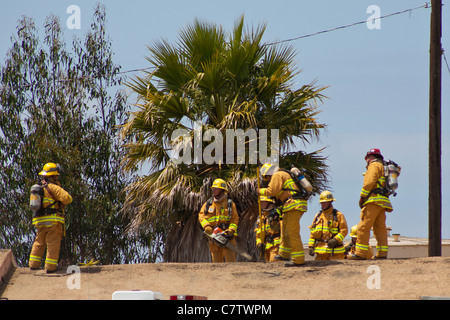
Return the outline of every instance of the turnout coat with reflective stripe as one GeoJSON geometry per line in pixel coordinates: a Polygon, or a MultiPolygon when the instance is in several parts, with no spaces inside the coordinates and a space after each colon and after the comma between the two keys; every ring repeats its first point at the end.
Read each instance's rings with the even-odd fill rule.
{"type": "Polygon", "coordinates": [[[289,173],[282,171],[277,171],[272,177],[270,182],[267,188],[260,189],[260,195],[264,196],[273,197],[283,202],[282,212],[293,211],[291,210],[303,211],[307,211],[307,200],[301,199],[293,199],[292,197],[295,193],[294,191],[282,190],[285,189],[292,189],[300,191],[293,179],[291,177],[289,173]]]}
{"type": "Polygon", "coordinates": [[[233,201],[232,205],[232,209],[230,214],[228,208],[228,200],[226,196],[222,201],[214,202],[210,205],[208,210],[206,213],[206,201],[203,205],[200,212],[199,211],[198,219],[203,229],[208,226],[212,227],[213,229],[217,226],[223,224],[227,225],[229,229],[233,229],[236,235],[239,218],[236,207],[233,201]]]}
{"type": "Polygon", "coordinates": [[[345,249],[343,245],[343,241],[348,232],[348,226],[345,217],[340,211],[336,211],[336,221],[334,220],[333,207],[332,207],[322,212],[319,212],[314,219],[313,223],[310,227],[310,237],[308,245],[310,248],[314,248],[316,253],[322,254],[325,253],[344,253],[345,249]],[[333,249],[328,247],[326,241],[332,238],[338,239],[339,246],[333,249]]]}
{"type": "Polygon", "coordinates": [[[274,246],[280,245],[280,221],[270,221],[267,210],[262,212],[263,223],[262,224],[258,217],[254,231],[256,235],[256,243],[257,245],[261,243],[261,239],[260,234],[263,229],[266,236],[265,243],[265,249],[268,250],[274,246]]]}
{"type": "Polygon", "coordinates": [[[46,208],[50,207],[56,211],[51,214],[46,215],[33,218],[32,222],[36,227],[45,226],[51,226],[57,223],[65,223],[64,214],[64,206],[69,204],[72,202],[72,198],[68,192],[63,189],[60,185],[53,183],[48,183],[47,187],[49,188],[52,194],[56,198],[52,198],[46,187],[44,190],[43,207],[46,208]],[[53,202],[57,201],[57,203],[53,202]]]}
{"type": "Polygon", "coordinates": [[[375,189],[384,187],[386,183],[386,178],[384,175],[384,167],[382,163],[374,159],[368,166],[364,178],[363,186],[360,195],[363,198],[368,198],[363,205],[366,205],[370,203],[373,203],[382,207],[386,209],[386,211],[391,212],[393,209],[390,201],[388,197],[380,194],[373,193],[372,191],[375,189]]]}

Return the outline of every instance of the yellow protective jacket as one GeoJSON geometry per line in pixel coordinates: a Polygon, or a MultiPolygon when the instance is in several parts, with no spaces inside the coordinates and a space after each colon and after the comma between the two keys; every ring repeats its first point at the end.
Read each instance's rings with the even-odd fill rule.
{"type": "Polygon", "coordinates": [[[279,200],[283,203],[282,208],[283,213],[293,210],[307,212],[307,199],[294,199],[292,198],[295,193],[296,192],[284,190],[282,189],[292,189],[300,191],[293,179],[291,178],[290,174],[284,171],[277,171],[272,177],[270,182],[267,188],[260,188],[260,196],[274,197],[279,200]]]}
{"type": "Polygon", "coordinates": [[[198,219],[203,229],[209,225],[212,229],[222,225],[223,231],[226,229],[234,229],[234,235],[237,236],[237,229],[239,218],[236,207],[233,201],[232,206],[231,214],[228,209],[228,200],[226,196],[222,201],[217,202],[213,201],[209,207],[207,213],[206,210],[207,202],[204,203],[198,216],[198,219]]]}
{"type": "Polygon", "coordinates": [[[263,210],[262,215],[263,223],[258,219],[256,223],[255,229],[254,231],[256,235],[256,244],[259,245],[262,241],[261,236],[261,232],[264,231],[265,237],[265,249],[268,250],[273,247],[280,244],[280,221],[270,220],[268,216],[269,212],[263,210]]]}
{"type": "Polygon", "coordinates": [[[331,207],[324,211],[321,211],[316,215],[310,228],[310,236],[308,244],[308,247],[316,249],[314,251],[319,254],[330,253],[344,253],[345,251],[343,241],[348,232],[348,228],[346,220],[344,216],[340,211],[336,210],[336,219],[333,213],[334,208],[331,207]],[[338,239],[339,246],[335,248],[328,248],[326,241],[332,238],[338,239]]]}
{"type": "Polygon", "coordinates": [[[384,165],[379,161],[375,160],[370,162],[367,168],[364,178],[363,186],[360,195],[361,198],[368,198],[363,204],[364,206],[370,203],[373,203],[380,206],[384,208],[389,212],[394,211],[390,201],[388,197],[383,195],[371,192],[375,189],[384,187],[386,183],[386,178],[384,175],[384,165]]]}
{"type": "Polygon", "coordinates": [[[72,198],[69,193],[60,186],[59,182],[55,183],[49,182],[44,189],[43,207],[46,208],[50,207],[54,209],[52,213],[42,216],[37,217],[33,217],[32,224],[37,227],[44,226],[50,227],[58,223],[65,224],[64,211],[64,207],[72,202],[72,198]],[[50,194],[47,189],[49,189],[54,198],[50,194]]]}

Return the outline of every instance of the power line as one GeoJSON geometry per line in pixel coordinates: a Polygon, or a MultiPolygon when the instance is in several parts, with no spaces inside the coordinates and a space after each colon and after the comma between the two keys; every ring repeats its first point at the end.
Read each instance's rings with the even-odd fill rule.
{"type": "MultiPolygon", "coordinates": [[[[14,88],[23,88],[36,86],[40,86],[47,85],[55,83],[53,82],[62,83],[76,81],[80,81],[99,78],[102,77],[107,77],[112,75],[112,73],[108,73],[110,74],[100,74],[93,76],[79,76],[81,77],[63,79],[51,80],[47,82],[36,84],[24,84],[15,86],[14,88]]],[[[142,68],[123,71],[117,72],[116,74],[118,75],[123,74],[140,71],[145,71],[151,69],[155,69],[155,67],[145,67],[147,68],[142,68]]],[[[12,89],[11,87],[7,86],[2,86],[1,85],[0,90],[3,90],[12,89]]]]}
{"type": "Polygon", "coordinates": [[[444,60],[446,64],[447,68],[447,69],[450,75],[450,68],[448,63],[447,60],[444,49],[442,53],[443,53],[444,60]]]}
{"type": "MultiPolygon", "coordinates": [[[[367,20],[363,20],[365,21],[361,21],[350,24],[337,27],[313,33],[300,36],[297,37],[270,43],[266,44],[266,46],[279,44],[282,43],[294,41],[326,33],[334,31],[351,27],[362,24],[367,23],[367,20]]],[[[378,17],[373,19],[374,20],[382,19],[397,15],[403,14],[406,13],[410,13],[411,15],[412,11],[414,11],[423,8],[429,8],[429,4],[427,1],[424,5],[417,7],[396,12],[383,16],[378,17]]]]}
{"type": "Polygon", "coordinates": [[[132,72],[143,71],[151,69],[156,69],[156,67],[148,67],[146,68],[142,68],[130,70],[119,72],[116,74],[123,74],[132,72]]]}
{"type": "MultiPolygon", "coordinates": [[[[347,28],[365,23],[368,21],[366,20],[350,24],[337,27],[330,29],[320,31],[313,33],[300,36],[275,42],[264,44],[264,46],[269,46],[287,42],[290,42],[310,37],[316,36],[322,34],[347,28]]],[[[376,18],[374,20],[387,18],[389,17],[406,13],[411,13],[416,10],[423,8],[430,8],[428,1],[425,4],[421,6],[400,11],[376,18]]],[[[67,79],[61,79],[55,81],[57,82],[63,82],[78,81],[98,78],[111,75],[112,74],[101,74],[94,76],[83,76],[75,78],[67,79]]],[[[133,72],[144,71],[151,69],[155,69],[157,67],[148,67],[146,68],[141,68],[123,71],[116,73],[119,74],[125,74],[133,72]]],[[[24,84],[15,87],[18,88],[31,87],[37,85],[46,85],[51,83],[49,82],[45,83],[37,84],[24,84]]],[[[0,90],[5,90],[12,88],[8,86],[1,86],[0,90]]],[[[447,64],[447,68],[449,67],[444,54],[444,58],[447,64]]],[[[449,70],[450,73],[450,67],[449,70]]]]}

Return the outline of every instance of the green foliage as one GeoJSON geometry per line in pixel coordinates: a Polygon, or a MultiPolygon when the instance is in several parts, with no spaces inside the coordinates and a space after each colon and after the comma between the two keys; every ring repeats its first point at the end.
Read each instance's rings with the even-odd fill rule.
{"type": "MultiPolygon", "coordinates": [[[[132,229],[148,228],[159,229],[162,224],[163,236],[177,237],[186,220],[196,215],[202,204],[210,195],[209,188],[214,178],[221,177],[228,181],[231,195],[237,204],[240,212],[247,210],[256,199],[255,186],[257,165],[248,163],[249,149],[246,145],[246,164],[216,164],[196,163],[175,165],[170,158],[172,147],[171,134],[177,129],[186,129],[193,138],[196,125],[204,130],[213,128],[219,130],[225,138],[225,129],[278,129],[282,154],[279,161],[283,165],[293,165],[303,168],[318,192],[327,184],[325,158],[319,154],[321,150],[308,154],[301,151],[290,151],[300,142],[306,144],[318,137],[325,125],[318,122],[316,117],[319,112],[316,104],[325,97],[320,93],[324,88],[308,84],[296,89],[292,80],[297,74],[294,65],[295,52],[292,46],[267,46],[261,42],[266,26],[261,25],[254,29],[246,30],[242,16],[228,35],[220,26],[196,20],[181,31],[177,42],[173,44],[165,40],[158,41],[149,46],[148,60],[154,68],[153,72],[134,79],[128,86],[138,95],[137,107],[123,127],[122,136],[127,139],[124,165],[129,171],[148,162],[150,166],[150,173],[135,181],[127,187],[127,196],[124,209],[133,220],[132,229]]],[[[166,241],[176,244],[181,242],[193,244],[196,240],[187,236],[179,241],[166,241]]],[[[164,255],[171,256],[170,252],[164,255]]]]}
{"type": "Polygon", "coordinates": [[[0,247],[12,249],[20,265],[26,265],[34,237],[34,229],[31,225],[31,212],[28,207],[30,186],[38,181],[37,174],[46,162],[58,163],[64,168],[60,180],[64,189],[72,195],[74,201],[66,209],[66,235],[63,239],[60,257],[62,264],[74,264],[93,258],[105,264],[143,261],[144,255],[141,240],[146,247],[148,239],[133,239],[124,232],[129,221],[119,213],[124,199],[123,190],[130,178],[120,170],[120,161],[123,152],[117,134],[117,126],[123,123],[128,108],[124,93],[116,87],[123,81],[119,75],[120,67],[114,64],[112,47],[105,31],[106,12],[103,6],[97,5],[90,29],[85,36],[84,42],[76,38],[72,41],[72,48],[67,48],[59,19],[55,16],[49,16],[45,21],[43,42],[39,37],[39,31],[31,18],[24,17],[17,26],[17,34],[11,38],[12,45],[1,68],[0,115],[0,178],[3,182],[0,186],[0,247]]]}

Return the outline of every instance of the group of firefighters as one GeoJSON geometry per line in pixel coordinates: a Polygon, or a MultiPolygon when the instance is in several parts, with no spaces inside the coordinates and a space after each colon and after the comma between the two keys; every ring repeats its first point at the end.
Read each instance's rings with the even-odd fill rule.
{"type": "MultiPolygon", "coordinates": [[[[383,158],[379,149],[371,149],[365,156],[367,167],[360,195],[361,216],[359,224],[352,227],[350,232],[351,242],[344,246],[343,242],[348,232],[347,222],[343,214],[333,207],[334,198],[331,192],[325,190],[320,194],[319,201],[322,209],[314,218],[310,227],[310,237],[308,243],[309,255],[316,256],[315,260],[342,259],[386,259],[388,251],[385,211],[392,212],[392,206],[387,195],[379,192],[386,184],[384,173],[383,158]],[[374,257],[369,243],[370,233],[372,228],[377,242],[377,252],[374,257]]],[[[259,173],[263,180],[268,183],[267,188],[258,188],[257,193],[259,197],[261,214],[255,227],[256,245],[263,254],[262,258],[266,261],[285,261],[285,266],[297,266],[305,263],[305,255],[300,233],[300,219],[307,210],[307,197],[289,172],[269,163],[263,165],[259,173]]],[[[49,273],[56,272],[61,242],[64,231],[64,207],[72,202],[72,197],[61,186],[58,180],[60,174],[58,165],[48,162],[39,174],[41,178],[44,191],[43,199],[44,215],[33,217],[33,224],[38,229],[29,260],[29,268],[39,269],[46,247],[45,271],[49,273]]],[[[231,244],[236,245],[236,240],[239,217],[236,206],[228,196],[227,182],[222,179],[216,179],[211,186],[213,197],[204,203],[198,215],[198,220],[206,235],[212,235],[218,227],[231,244]]],[[[212,262],[236,262],[236,253],[225,246],[221,246],[213,241],[209,241],[212,262]]]]}
{"type": "MultiPolygon", "coordinates": [[[[350,233],[351,241],[344,246],[344,239],[348,233],[347,221],[342,213],[333,207],[334,196],[331,192],[326,190],[321,193],[319,199],[321,210],[315,216],[310,227],[310,237],[308,243],[308,255],[315,256],[315,260],[346,259],[362,260],[367,259],[387,259],[388,245],[386,222],[386,213],[393,210],[388,195],[382,192],[387,182],[384,172],[383,157],[379,149],[373,148],[368,151],[365,156],[367,170],[364,175],[364,180],[360,195],[359,205],[361,209],[360,222],[351,228],[350,233]],[[377,251],[375,257],[369,244],[371,228],[377,241],[377,251]]],[[[269,185],[265,188],[258,188],[257,192],[259,197],[261,214],[255,226],[256,244],[265,261],[285,261],[285,266],[297,266],[305,264],[305,255],[300,233],[300,219],[307,210],[307,198],[291,174],[275,165],[266,163],[261,168],[260,175],[269,185]]],[[[206,234],[211,235],[217,227],[224,230],[224,234],[235,246],[239,217],[234,203],[229,204],[227,185],[223,179],[216,179],[212,185],[213,199],[203,205],[198,217],[200,223],[206,234]]],[[[209,245],[212,262],[236,262],[236,254],[231,250],[210,240],[209,245]]]]}

